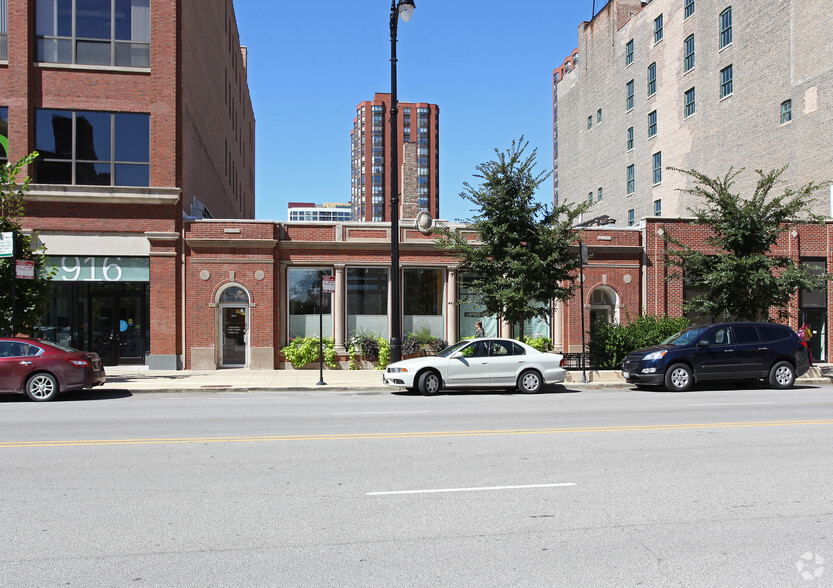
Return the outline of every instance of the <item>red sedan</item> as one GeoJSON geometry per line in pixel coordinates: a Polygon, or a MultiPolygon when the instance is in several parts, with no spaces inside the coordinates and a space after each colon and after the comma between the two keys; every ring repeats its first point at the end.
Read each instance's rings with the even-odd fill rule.
{"type": "Polygon", "coordinates": [[[97,353],[79,351],[71,348],[40,340],[23,338],[0,338],[0,392],[24,393],[33,401],[45,401],[55,399],[59,393],[102,385],[105,381],[105,372],[101,361],[97,353]]]}

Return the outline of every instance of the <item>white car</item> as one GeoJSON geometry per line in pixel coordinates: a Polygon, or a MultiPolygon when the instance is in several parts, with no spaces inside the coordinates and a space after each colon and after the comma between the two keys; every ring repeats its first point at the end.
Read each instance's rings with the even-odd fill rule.
{"type": "Polygon", "coordinates": [[[564,356],[553,353],[543,353],[528,345],[517,340],[496,338],[478,338],[460,342],[445,349],[436,355],[409,359],[389,364],[383,375],[383,382],[389,386],[403,387],[411,391],[417,390],[424,395],[432,395],[444,388],[516,388],[522,392],[538,393],[545,384],[561,383],[565,380],[566,372],[562,365],[564,356]]]}

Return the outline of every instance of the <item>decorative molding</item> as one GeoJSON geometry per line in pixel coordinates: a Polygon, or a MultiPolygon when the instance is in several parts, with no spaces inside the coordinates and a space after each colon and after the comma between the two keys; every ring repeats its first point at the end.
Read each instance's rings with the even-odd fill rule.
{"type": "Polygon", "coordinates": [[[174,205],[180,202],[181,192],[180,188],[162,188],[107,186],[86,186],[62,185],[30,184],[30,189],[26,196],[26,201],[108,204],[147,204],[174,205]]]}
{"type": "Polygon", "coordinates": [[[200,248],[227,248],[231,247],[255,249],[274,249],[279,241],[271,239],[224,239],[194,238],[187,238],[186,243],[191,247],[195,249],[200,248]]]}

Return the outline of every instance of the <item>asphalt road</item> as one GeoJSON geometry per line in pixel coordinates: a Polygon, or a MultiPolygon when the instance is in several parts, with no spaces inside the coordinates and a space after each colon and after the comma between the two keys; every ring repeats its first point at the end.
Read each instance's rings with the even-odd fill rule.
{"type": "Polygon", "coordinates": [[[320,392],[185,394],[136,394],[114,391],[77,393],[53,403],[35,404],[16,396],[0,397],[1,586],[509,586],[833,586],[833,386],[778,391],[767,389],[709,389],[680,394],[635,391],[627,388],[566,390],[560,387],[542,395],[460,392],[429,397],[381,392],[320,392]]]}

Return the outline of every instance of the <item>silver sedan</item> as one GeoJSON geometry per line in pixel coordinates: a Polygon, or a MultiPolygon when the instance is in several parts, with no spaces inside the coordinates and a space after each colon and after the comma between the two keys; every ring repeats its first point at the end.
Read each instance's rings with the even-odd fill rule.
{"type": "Polygon", "coordinates": [[[566,372],[562,366],[563,356],[555,353],[543,353],[524,343],[513,339],[479,338],[462,341],[445,349],[436,355],[409,359],[389,364],[383,375],[384,383],[391,386],[403,387],[411,391],[417,390],[424,395],[432,395],[444,388],[516,388],[522,392],[538,393],[545,384],[561,383],[565,380],[566,372]]]}

